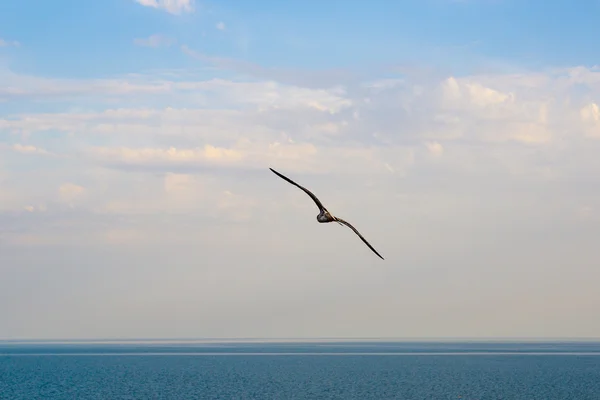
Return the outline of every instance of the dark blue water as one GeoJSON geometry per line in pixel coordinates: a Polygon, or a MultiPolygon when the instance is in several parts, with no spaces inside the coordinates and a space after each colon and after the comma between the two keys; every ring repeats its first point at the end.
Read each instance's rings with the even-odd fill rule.
{"type": "Polygon", "coordinates": [[[366,399],[455,399],[600,400],[600,343],[273,343],[209,343],[43,344],[29,344],[0,342],[0,399],[366,399]]]}

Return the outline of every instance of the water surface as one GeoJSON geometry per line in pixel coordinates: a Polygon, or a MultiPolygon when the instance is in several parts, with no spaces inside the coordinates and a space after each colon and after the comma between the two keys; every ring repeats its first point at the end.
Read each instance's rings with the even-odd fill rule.
{"type": "Polygon", "coordinates": [[[523,399],[534,400],[575,399],[579,400],[600,399],[600,343],[490,343],[356,342],[271,343],[166,342],[84,343],[18,343],[0,342],[0,399],[309,399],[523,399]]]}

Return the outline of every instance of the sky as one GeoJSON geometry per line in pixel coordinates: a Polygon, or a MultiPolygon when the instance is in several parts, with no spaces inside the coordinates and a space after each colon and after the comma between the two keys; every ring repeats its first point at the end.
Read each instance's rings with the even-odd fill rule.
{"type": "Polygon", "coordinates": [[[599,1],[483,0],[321,1],[65,0],[0,0],[0,339],[197,338],[600,338],[599,256],[600,222],[600,67],[596,67],[599,1]],[[269,172],[270,166],[313,191],[332,213],[352,223],[386,260],[378,259],[349,228],[316,222],[317,208],[307,195],[269,172]]]}

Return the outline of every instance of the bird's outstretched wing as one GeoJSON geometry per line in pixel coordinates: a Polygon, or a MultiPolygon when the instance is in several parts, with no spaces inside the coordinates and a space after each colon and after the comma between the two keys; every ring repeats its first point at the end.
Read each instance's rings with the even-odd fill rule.
{"type": "Polygon", "coordinates": [[[294,185],[302,190],[311,197],[318,207],[320,211],[324,209],[324,207],[317,197],[310,191],[307,189],[299,185],[290,179],[271,168],[269,168],[271,171],[280,177],[293,185],[294,185]]]}
{"type": "Polygon", "coordinates": [[[335,220],[347,226],[354,231],[367,246],[377,255],[382,259],[384,259],[371,245],[351,224],[341,218],[335,217],[335,220]]]}

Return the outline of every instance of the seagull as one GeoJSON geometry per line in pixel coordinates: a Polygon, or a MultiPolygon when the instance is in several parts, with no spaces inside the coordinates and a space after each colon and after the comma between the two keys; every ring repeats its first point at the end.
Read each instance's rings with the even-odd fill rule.
{"type": "Polygon", "coordinates": [[[336,222],[341,225],[345,225],[354,231],[367,246],[378,256],[382,259],[384,259],[371,245],[351,224],[344,220],[338,217],[333,216],[323,205],[320,201],[312,192],[305,188],[299,185],[290,179],[278,172],[271,168],[269,168],[271,171],[281,178],[293,185],[299,188],[309,195],[316,204],[320,211],[316,218],[319,223],[325,223],[336,222]]]}

